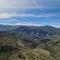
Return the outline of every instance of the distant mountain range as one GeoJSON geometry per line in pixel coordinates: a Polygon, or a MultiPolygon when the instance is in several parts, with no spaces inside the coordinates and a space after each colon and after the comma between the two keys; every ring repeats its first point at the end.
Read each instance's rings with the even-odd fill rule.
{"type": "Polygon", "coordinates": [[[56,28],[52,26],[47,26],[49,25],[45,26],[26,26],[18,25],[14,26],[10,25],[0,25],[0,32],[11,33],[15,34],[13,33],[15,33],[21,36],[28,37],[45,37],[51,35],[60,35],[60,28],[56,28]]]}

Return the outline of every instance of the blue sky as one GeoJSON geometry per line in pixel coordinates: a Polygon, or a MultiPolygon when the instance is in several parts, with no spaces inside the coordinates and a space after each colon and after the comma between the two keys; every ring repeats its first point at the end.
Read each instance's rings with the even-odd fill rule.
{"type": "Polygon", "coordinates": [[[49,25],[57,27],[60,27],[60,0],[21,0],[23,1],[19,0],[0,0],[0,24],[9,25],[32,25],[36,26],[34,25],[38,26],[45,25],[49,25]]]}
{"type": "Polygon", "coordinates": [[[60,7],[60,0],[0,0],[0,7],[39,7],[37,6],[42,7],[60,7]]]}

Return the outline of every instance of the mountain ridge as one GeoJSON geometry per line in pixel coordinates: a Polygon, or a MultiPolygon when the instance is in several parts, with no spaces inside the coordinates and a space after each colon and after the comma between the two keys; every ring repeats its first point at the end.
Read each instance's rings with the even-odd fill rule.
{"type": "Polygon", "coordinates": [[[47,25],[45,26],[28,26],[24,25],[26,26],[22,25],[15,25],[17,26],[13,25],[15,26],[11,25],[0,25],[0,32],[5,32],[7,34],[8,32],[8,35],[12,33],[13,35],[16,34],[14,35],[18,34],[19,36],[28,37],[42,37],[42,38],[47,36],[56,35],[60,35],[60,29],[58,28],[56,28],[52,26],[47,25]]]}

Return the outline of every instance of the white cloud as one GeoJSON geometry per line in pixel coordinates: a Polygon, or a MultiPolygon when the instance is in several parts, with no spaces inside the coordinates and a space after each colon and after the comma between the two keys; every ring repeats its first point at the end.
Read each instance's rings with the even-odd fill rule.
{"type": "Polygon", "coordinates": [[[9,25],[22,25],[33,26],[42,26],[40,24],[36,24],[31,22],[20,21],[22,22],[12,23],[6,23],[8,22],[4,23],[0,23],[0,24],[9,25]]]}
{"type": "Polygon", "coordinates": [[[32,17],[36,18],[43,17],[48,17],[57,16],[54,14],[33,14],[21,13],[0,13],[0,19],[8,18],[13,17],[23,17],[21,18],[28,17],[32,17]]]}
{"type": "Polygon", "coordinates": [[[16,16],[16,14],[12,13],[13,14],[5,13],[0,13],[0,19],[9,18],[13,16],[16,16]]]}
{"type": "Polygon", "coordinates": [[[11,13],[0,13],[0,19],[8,18],[16,16],[21,17],[33,17],[35,15],[33,14],[27,14],[21,13],[23,14],[11,13]]]}
{"type": "Polygon", "coordinates": [[[34,26],[41,26],[38,24],[26,22],[20,22],[22,23],[17,23],[12,25],[23,25],[34,26]]]}

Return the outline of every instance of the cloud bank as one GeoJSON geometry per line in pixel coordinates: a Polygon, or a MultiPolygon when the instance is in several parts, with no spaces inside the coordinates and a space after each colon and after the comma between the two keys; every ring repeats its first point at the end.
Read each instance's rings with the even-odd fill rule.
{"type": "Polygon", "coordinates": [[[9,24],[14,25],[39,25],[37,26],[42,25],[47,25],[58,26],[59,28],[60,24],[60,8],[56,9],[58,8],[45,8],[37,9],[39,8],[27,9],[23,8],[25,9],[18,8],[20,9],[14,9],[16,8],[12,9],[13,8],[9,9],[11,8],[7,9],[3,9],[1,10],[0,8],[0,24],[4,24],[11,25],[9,24]],[[2,12],[1,13],[1,11],[2,11],[2,12]]]}
{"type": "Polygon", "coordinates": [[[6,18],[18,17],[25,18],[25,17],[38,18],[45,18],[43,17],[48,18],[54,16],[56,16],[56,14],[37,14],[31,13],[33,14],[27,13],[0,13],[0,19],[6,19],[4,18],[8,19],[6,18]]]}

